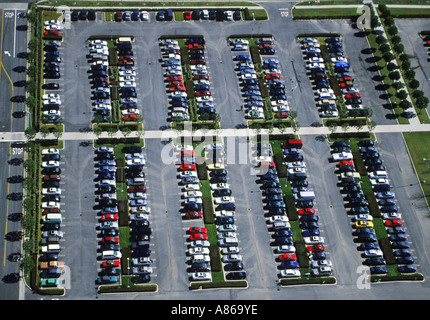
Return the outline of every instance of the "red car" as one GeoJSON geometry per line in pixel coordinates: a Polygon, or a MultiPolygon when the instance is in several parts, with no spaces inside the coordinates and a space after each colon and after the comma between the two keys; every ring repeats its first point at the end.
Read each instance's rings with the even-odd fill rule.
{"type": "Polygon", "coordinates": [[[104,262],[103,260],[102,267],[116,267],[120,266],[120,260],[105,260],[104,262]]]}
{"type": "Polygon", "coordinates": [[[109,237],[105,237],[102,239],[102,243],[119,243],[120,239],[119,241],[119,237],[115,237],[107,236],[109,237]]]}
{"type": "Polygon", "coordinates": [[[184,92],[182,91],[186,91],[186,87],[183,85],[172,85],[174,86],[169,86],[168,89],[170,92],[180,91],[184,92]]]}
{"type": "Polygon", "coordinates": [[[180,50],[178,49],[168,48],[170,49],[165,49],[163,52],[166,54],[180,54],[180,50]]]}
{"type": "Polygon", "coordinates": [[[193,43],[194,44],[189,44],[188,47],[188,49],[204,49],[205,46],[203,44],[193,43]]]}
{"type": "Polygon", "coordinates": [[[347,99],[360,98],[361,98],[361,94],[357,92],[353,92],[355,93],[350,93],[345,95],[346,100],[347,99]]]}
{"type": "Polygon", "coordinates": [[[317,252],[322,251],[326,250],[325,249],[323,245],[319,244],[315,244],[315,245],[308,246],[306,247],[307,251],[317,252]]]}
{"type": "Polygon", "coordinates": [[[127,115],[124,115],[123,118],[124,121],[138,121],[140,119],[140,115],[136,114],[131,114],[127,115]]]}
{"type": "Polygon", "coordinates": [[[182,150],[180,154],[182,155],[180,156],[195,156],[195,152],[191,150],[182,150]]]}
{"type": "Polygon", "coordinates": [[[344,76],[346,77],[342,77],[338,78],[339,83],[340,82],[353,81],[353,78],[350,76],[344,76]]]}
{"type": "Polygon", "coordinates": [[[109,80],[108,78],[104,77],[96,77],[92,80],[95,82],[108,82],[109,80]]]}
{"type": "Polygon", "coordinates": [[[54,180],[59,181],[61,180],[61,176],[60,175],[52,174],[51,175],[47,175],[43,176],[42,180],[45,181],[54,180]]]}
{"type": "Polygon", "coordinates": [[[189,230],[190,233],[202,233],[206,234],[207,232],[207,228],[203,227],[190,227],[189,230]]]}
{"type": "Polygon", "coordinates": [[[51,213],[59,213],[61,212],[60,209],[56,208],[52,208],[50,209],[44,209],[42,213],[44,215],[51,213]]]}
{"type": "Polygon", "coordinates": [[[272,45],[270,44],[261,44],[257,47],[260,49],[267,48],[272,48],[272,45]]]}
{"type": "Polygon", "coordinates": [[[191,61],[190,59],[190,64],[194,65],[198,65],[200,64],[205,65],[206,63],[205,59],[192,59],[191,61]]]}
{"type": "Polygon", "coordinates": [[[203,213],[199,211],[188,211],[187,213],[186,211],[185,218],[190,219],[194,219],[201,218],[203,217],[203,213]]]}
{"type": "Polygon", "coordinates": [[[136,186],[132,186],[128,188],[128,192],[130,193],[137,192],[146,192],[147,190],[145,185],[134,185],[136,186]]]}
{"type": "Polygon", "coordinates": [[[208,239],[208,235],[207,234],[197,233],[193,233],[195,234],[191,234],[190,239],[191,241],[198,240],[206,240],[208,239]]]}
{"type": "Polygon", "coordinates": [[[194,170],[196,169],[196,165],[194,164],[181,164],[179,168],[181,171],[194,170]]]}
{"type": "Polygon", "coordinates": [[[394,220],[386,220],[384,223],[386,227],[391,227],[402,226],[403,224],[401,220],[397,219],[392,219],[394,220]]]}
{"type": "Polygon", "coordinates": [[[118,22],[122,21],[123,17],[122,12],[116,12],[114,18],[116,19],[114,20],[118,22]]]}
{"type": "Polygon", "coordinates": [[[282,261],[292,261],[297,260],[297,258],[295,254],[282,254],[278,256],[278,259],[282,261]]]}
{"type": "Polygon", "coordinates": [[[265,77],[267,79],[280,79],[281,77],[282,76],[278,73],[274,73],[270,74],[266,74],[265,77]]]}
{"type": "Polygon", "coordinates": [[[275,162],[273,162],[263,161],[264,162],[260,162],[258,165],[258,167],[262,167],[267,166],[269,169],[273,169],[275,166],[275,162]]]}
{"type": "Polygon", "coordinates": [[[166,80],[170,82],[171,81],[183,81],[183,80],[182,76],[168,76],[167,75],[166,80]]]}
{"type": "Polygon", "coordinates": [[[184,11],[184,19],[186,20],[190,20],[192,19],[192,15],[190,11],[184,11]]]}
{"type": "Polygon", "coordinates": [[[49,31],[44,31],[44,35],[54,35],[59,36],[59,30],[47,30],[49,31]]]}
{"type": "Polygon", "coordinates": [[[209,80],[209,76],[204,74],[199,74],[201,75],[195,75],[193,76],[193,80],[209,80]]]}
{"type": "Polygon", "coordinates": [[[316,213],[315,209],[311,208],[301,208],[303,209],[298,209],[298,214],[303,215],[311,214],[315,214],[316,213]]]}
{"type": "Polygon", "coordinates": [[[197,91],[196,90],[195,95],[199,97],[204,96],[210,96],[212,95],[211,91],[204,90],[202,91],[197,91]]]}
{"type": "Polygon", "coordinates": [[[286,112],[278,112],[274,114],[274,117],[277,119],[284,119],[288,118],[288,113],[286,112]]]}
{"type": "Polygon", "coordinates": [[[184,84],[185,83],[181,80],[170,80],[169,82],[168,80],[168,85],[171,86],[175,86],[179,85],[183,86],[184,84]]]}
{"type": "Polygon", "coordinates": [[[106,215],[102,215],[101,220],[104,221],[111,221],[118,220],[118,215],[116,214],[104,214],[106,215]]]}
{"type": "Polygon", "coordinates": [[[341,160],[343,161],[339,161],[339,166],[354,166],[354,165],[353,161],[349,160],[341,160]]]}

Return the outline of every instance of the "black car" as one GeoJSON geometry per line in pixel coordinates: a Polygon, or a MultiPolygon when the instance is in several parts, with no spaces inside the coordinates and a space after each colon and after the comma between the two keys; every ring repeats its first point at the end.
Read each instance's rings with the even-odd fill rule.
{"type": "Polygon", "coordinates": [[[210,182],[210,183],[214,184],[215,183],[225,183],[227,182],[227,178],[224,176],[213,176],[215,177],[211,177],[210,182]]]}
{"type": "Polygon", "coordinates": [[[145,283],[149,282],[151,278],[150,279],[150,275],[144,274],[142,275],[140,275],[132,277],[131,281],[134,283],[145,283]]]}
{"type": "Polygon", "coordinates": [[[237,21],[240,20],[241,20],[241,11],[239,10],[235,10],[237,11],[234,11],[233,15],[233,19],[237,21]]]}
{"type": "Polygon", "coordinates": [[[141,249],[137,249],[132,252],[132,257],[146,257],[150,256],[151,251],[149,250],[151,249],[143,248],[139,248],[141,249]]]}
{"type": "Polygon", "coordinates": [[[87,18],[92,21],[93,20],[95,20],[96,16],[95,10],[89,10],[87,18]]]}
{"type": "Polygon", "coordinates": [[[87,18],[87,14],[86,10],[82,10],[79,15],[79,20],[86,20],[87,18]]]}
{"type": "Polygon", "coordinates": [[[244,272],[231,272],[226,275],[226,279],[231,280],[241,280],[246,279],[246,273],[244,272]]]}
{"type": "Polygon", "coordinates": [[[143,149],[142,147],[138,146],[127,146],[122,149],[122,152],[127,153],[141,153],[143,149]]]}
{"type": "Polygon", "coordinates": [[[234,224],[234,218],[232,217],[217,217],[216,222],[216,224],[220,225],[229,224],[234,224]]]}
{"type": "Polygon", "coordinates": [[[71,20],[74,21],[78,21],[79,17],[79,12],[77,10],[73,10],[71,14],[71,20]]]}
{"type": "Polygon", "coordinates": [[[211,267],[210,264],[204,263],[194,263],[191,265],[191,269],[195,271],[211,271],[211,267]]]}
{"type": "Polygon", "coordinates": [[[244,266],[242,262],[234,262],[225,265],[224,268],[225,271],[236,271],[243,270],[244,266]]]}
{"type": "Polygon", "coordinates": [[[60,88],[60,85],[57,83],[49,83],[42,85],[42,89],[52,90],[56,90],[60,88]]]}
{"type": "Polygon", "coordinates": [[[214,190],[212,196],[213,194],[213,198],[214,197],[231,196],[232,195],[232,191],[229,189],[216,189],[218,190],[214,190]]]}
{"type": "Polygon", "coordinates": [[[218,169],[210,171],[210,177],[222,176],[226,176],[227,175],[227,171],[224,169],[218,169]]]}

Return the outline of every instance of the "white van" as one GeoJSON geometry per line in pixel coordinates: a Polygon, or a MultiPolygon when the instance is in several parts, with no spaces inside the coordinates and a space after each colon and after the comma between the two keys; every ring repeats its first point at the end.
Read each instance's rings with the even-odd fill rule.
{"type": "Polygon", "coordinates": [[[43,223],[62,223],[62,215],[60,214],[54,214],[50,213],[52,214],[48,214],[44,216],[43,217],[43,223]]]}
{"type": "Polygon", "coordinates": [[[41,249],[42,253],[59,253],[61,249],[60,245],[58,244],[50,244],[46,246],[42,246],[41,249]]]}
{"type": "Polygon", "coordinates": [[[112,250],[102,251],[102,259],[120,259],[122,255],[121,256],[121,252],[112,250]]]}

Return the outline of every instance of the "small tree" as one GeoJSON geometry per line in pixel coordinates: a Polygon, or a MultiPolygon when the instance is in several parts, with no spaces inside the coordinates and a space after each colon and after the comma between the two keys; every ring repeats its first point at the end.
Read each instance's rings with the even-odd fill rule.
{"type": "Polygon", "coordinates": [[[36,134],[36,130],[32,127],[27,127],[25,130],[25,136],[27,140],[33,140],[35,138],[36,134]]]}
{"type": "Polygon", "coordinates": [[[385,25],[390,27],[394,25],[394,18],[392,16],[388,16],[384,19],[384,23],[385,25]]]}
{"type": "Polygon", "coordinates": [[[389,44],[388,43],[384,43],[380,45],[379,49],[383,54],[389,52],[390,52],[391,49],[389,44]]]}
{"type": "Polygon", "coordinates": [[[379,45],[383,44],[387,42],[387,39],[382,35],[377,35],[375,39],[376,41],[379,45]]]}
{"type": "Polygon", "coordinates": [[[394,81],[394,80],[398,80],[400,79],[400,75],[399,71],[391,71],[389,74],[389,78],[394,81]]]}
{"type": "Polygon", "coordinates": [[[292,129],[295,135],[299,130],[300,128],[300,124],[298,122],[294,121],[292,121],[291,124],[292,129]]]}
{"type": "Polygon", "coordinates": [[[401,42],[401,40],[400,36],[396,35],[395,37],[394,35],[391,39],[391,41],[393,44],[397,44],[401,42]]]}
{"type": "Polygon", "coordinates": [[[377,125],[378,124],[374,121],[369,121],[367,125],[369,132],[372,132],[375,128],[377,125]]]}
{"type": "Polygon", "coordinates": [[[408,80],[412,80],[415,76],[415,71],[410,69],[408,70],[406,70],[405,73],[405,78],[408,80]]]}
{"type": "Polygon", "coordinates": [[[399,104],[398,104],[400,108],[403,108],[401,109],[406,110],[411,107],[411,103],[408,100],[404,99],[402,101],[401,100],[399,104]]]}
{"type": "Polygon", "coordinates": [[[127,126],[126,126],[122,128],[121,131],[124,136],[125,137],[129,136],[131,133],[131,129],[127,126]]]}
{"type": "Polygon", "coordinates": [[[93,131],[97,138],[98,137],[99,137],[103,131],[102,127],[98,125],[99,126],[95,126],[93,130],[93,131]]]}
{"type": "Polygon", "coordinates": [[[395,44],[394,44],[393,48],[395,52],[399,53],[404,51],[404,47],[403,44],[399,43],[395,44]]]}
{"type": "Polygon", "coordinates": [[[393,25],[389,27],[387,31],[389,35],[394,36],[395,34],[396,36],[398,32],[398,28],[394,25],[393,25]]]}
{"type": "Polygon", "coordinates": [[[341,127],[343,132],[346,133],[349,129],[350,126],[348,122],[344,122],[341,127]]]}
{"type": "Polygon", "coordinates": [[[420,112],[427,107],[429,103],[429,99],[425,96],[424,95],[419,97],[416,100],[416,106],[420,111],[420,112]]]}
{"type": "Polygon", "coordinates": [[[387,65],[387,69],[390,71],[392,71],[398,68],[398,67],[395,63],[391,62],[390,61],[387,65]]]}
{"type": "Polygon", "coordinates": [[[40,133],[42,138],[45,139],[50,132],[50,129],[46,126],[42,126],[40,129],[40,133]]]}
{"type": "Polygon", "coordinates": [[[404,90],[399,90],[401,91],[397,91],[396,96],[397,98],[402,99],[400,100],[406,99],[407,95],[407,92],[404,90]]]}
{"type": "Polygon", "coordinates": [[[388,62],[392,61],[395,57],[392,53],[393,52],[387,52],[383,54],[383,57],[384,61],[388,63],[388,62]]]}
{"type": "Polygon", "coordinates": [[[414,79],[412,79],[409,83],[409,87],[413,89],[417,89],[419,87],[420,83],[418,80],[414,79]]]}
{"type": "Polygon", "coordinates": [[[330,122],[328,126],[328,128],[331,134],[334,134],[338,127],[336,123],[334,122],[330,122]]]}

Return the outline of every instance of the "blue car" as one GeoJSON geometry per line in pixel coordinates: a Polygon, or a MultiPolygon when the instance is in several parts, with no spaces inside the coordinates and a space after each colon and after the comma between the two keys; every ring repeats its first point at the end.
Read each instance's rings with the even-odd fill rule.
{"type": "Polygon", "coordinates": [[[405,266],[400,266],[398,267],[398,271],[401,273],[415,273],[417,269],[416,270],[416,266],[412,265],[403,265],[405,266]]]}
{"type": "Polygon", "coordinates": [[[282,269],[299,268],[300,266],[298,262],[296,261],[283,261],[280,266],[282,269]]]}
{"type": "Polygon", "coordinates": [[[280,237],[291,237],[293,236],[293,232],[290,230],[279,230],[275,232],[274,235],[275,238],[280,237]]]}
{"type": "Polygon", "coordinates": [[[396,263],[399,264],[407,264],[407,265],[415,263],[414,262],[414,258],[413,258],[409,256],[405,256],[407,257],[402,257],[396,258],[396,263]]]}
{"type": "Polygon", "coordinates": [[[389,205],[391,206],[385,206],[381,207],[380,211],[382,212],[380,213],[396,212],[400,211],[398,207],[394,205],[389,205]]]}
{"type": "Polygon", "coordinates": [[[210,90],[210,86],[208,85],[198,85],[194,87],[194,90],[197,91],[201,91],[205,90],[209,91],[210,90]]]}
{"type": "Polygon", "coordinates": [[[99,172],[101,173],[102,172],[116,172],[116,167],[112,166],[103,166],[99,168],[99,172]]]}
{"type": "Polygon", "coordinates": [[[280,245],[289,245],[293,244],[293,240],[292,237],[276,237],[275,240],[275,244],[280,245]]]}
{"type": "Polygon", "coordinates": [[[309,214],[311,215],[304,215],[300,216],[299,220],[301,221],[299,222],[315,222],[319,221],[319,217],[318,216],[314,214],[309,214]]]}
{"type": "Polygon", "coordinates": [[[368,243],[364,243],[360,244],[360,247],[359,245],[358,250],[365,250],[376,249],[380,249],[380,247],[378,243],[374,243],[370,242],[368,243]]]}
{"type": "Polygon", "coordinates": [[[412,251],[409,249],[398,249],[400,250],[396,250],[392,253],[394,253],[394,256],[399,257],[411,256],[412,255],[412,251]]]}
{"type": "Polygon", "coordinates": [[[381,199],[390,199],[394,198],[395,194],[393,192],[389,191],[382,191],[384,192],[379,192],[376,194],[376,198],[381,199]]]}
{"type": "Polygon", "coordinates": [[[317,229],[307,229],[302,231],[302,235],[303,237],[318,236],[320,235],[320,231],[317,229]]]}
{"type": "Polygon", "coordinates": [[[278,180],[278,176],[270,173],[266,174],[264,174],[260,177],[262,181],[263,180],[272,180],[270,181],[278,180]]]}
{"type": "Polygon", "coordinates": [[[373,274],[385,274],[389,271],[388,270],[386,267],[382,267],[379,266],[375,267],[371,267],[370,269],[370,273],[373,274]]]}
{"type": "Polygon", "coordinates": [[[307,230],[318,229],[319,227],[319,226],[317,222],[304,222],[300,223],[299,227],[302,229],[309,229],[307,230]]]}
{"type": "Polygon", "coordinates": [[[251,59],[250,55],[240,54],[242,55],[238,55],[234,57],[235,62],[236,61],[251,60],[251,59]]]}
{"type": "Polygon", "coordinates": [[[283,200],[283,196],[278,194],[270,194],[266,196],[266,201],[281,201],[283,200]]]}
{"type": "Polygon", "coordinates": [[[394,243],[393,241],[391,245],[393,249],[405,249],[410,248],[410,244],[408,242],[404,241],[395,241],[394,243]]]}
{"type": "Polygon", "coordinates": [[[325,260],[327,257],[325,252],[312,252],[309,256],[309,258],[312,258],[312,260],[325,260]]]}
{"type": "Polygon", "coordinates": [[[102,277],[98,277],[97,282],[99,284],[103,284],[114,283],[118,281],[118,278],[115,276],[100,276],[102,277]]]}
{"type": "Polygon", "coordinates": [[[269,202],[267,205],[267,207],[270,211],[270,208],[285,208],[286,206],[286,204],[282,201],[272,201],[274,202],[269,202]]]}
{"type": "Polygon", "coordinates": [[[406,241],[407,239],[407,235],[402,233],[398,233],[400,234],[392,234],[389,236],[389,240],[393,242],[396,241],[406,241]]]}

